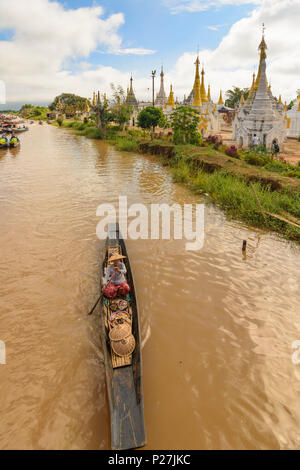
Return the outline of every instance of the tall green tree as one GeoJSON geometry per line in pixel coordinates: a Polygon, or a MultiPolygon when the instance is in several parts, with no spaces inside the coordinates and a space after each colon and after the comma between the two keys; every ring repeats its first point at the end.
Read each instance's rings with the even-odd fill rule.
{"type": "Polygon", "coordinates": [[[73,94],[67,93],[63,93],[55,98],[53,102],[49,106],[50,111],[58,111],[64,114],[68,114],[70,116],[74,116],[78,110],[80,112],[84,111],[86,104],[86,98],[73,94]]]}
{"type": "Polygon", "coordinates": [[[173,130],[174,134],[174,139],[175,143],[191,144],[195,144],[199,143],[200,139],[200,135],[198,131],[198,126],[200,119],[200,114],[197,110],[187,107],[180,106],[174,111],[171,116],[171,126],[173,130]]]}
{"type": "Polygon", "coordinates": [[[137,118],[137,125],[143,129],[150,129],[152,128],[154,133],[154,131],[156,126],[164,127],[164,126],[166,122],[166,118],[163,112],[160,108],[158,108],[151,106],[147,106],[149,107],[144,108],[139,114],[137,118]]]}
{"type": "Polygon", "coordinates": [[[100,102],[95,105],[92,109],[96,116],[97,126],[100,130],[105,131],[108,124],[110,122],[113,120],[113,116],[111,111],[100,99],[100,102]]]}
{"type": "Polygon", "coordinates": [[[244,95],[244,99],[246,100],[248,98],[250,90],[251,89],[247,88],[242,89],[238,87],[234,86],[233,89],[227,91],[226,94],[227,98],[225,102],[225,106],[232,108],[235,108],[239,103],[241,99],[242,95],[244,95]]]}
{"type": "Polygon", "coordinates": [[[114,122],[119,124],[123,129],[125,125],[131,118],[133,112],[133,108],[130,106],[125,104],[119,103],[117,103],[111,108],[112,118],[114,122]]]}

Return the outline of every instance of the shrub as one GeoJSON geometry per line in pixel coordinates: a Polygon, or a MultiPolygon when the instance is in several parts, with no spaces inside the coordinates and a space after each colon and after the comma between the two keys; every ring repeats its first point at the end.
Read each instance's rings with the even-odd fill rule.
{"type": "Polygon", "coordinates": [[[236,146],[232,145],[232,146],[225,149],[225,154],[234,158],[239,158],[238,153],[236,146]]]}
{"type": "Polygon", "coordinates": [[[84,134],[87,138],[96,139],[104,139],[105,136],[103,131],[97,128],[93,127],[87,127],[84,132],[84,134]]]}
{"type": "Polygon", "coordinates": [[[300,142],[300,136],[298,136],[298,142],[300,142]]]}
{"type": "Polygon", "coordinates": [[[222,139],[220,135],[210,135],[206,138],[206,142],[209,144],[213,144],[215,149],[218,149],[219,146],[223,144],[222,139]]]}
{"type": "Polygon", "coordinates": [[[252,165],[259,166],[264,166],[271,161],[270,157],[268,155],[261,153],[252,152],[248,152],[245,157],[245,161],[250,164],[252,165]]]}

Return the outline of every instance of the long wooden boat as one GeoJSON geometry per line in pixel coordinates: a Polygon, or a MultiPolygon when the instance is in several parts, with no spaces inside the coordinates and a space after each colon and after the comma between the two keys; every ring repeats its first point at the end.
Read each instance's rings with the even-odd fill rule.
{"type": "Polygon", "coordinates": [[[142,369],[141,346],[138,309],[132,272],[128,255],[124,241],[121,237],[118,224],[109,224],[108,233],[102,266],[102,276],[104,275],[109,257],[113,254],[118,253],[126,256],[124,262],[127,270],[126,278],[131,290],[127,298],[127,307],[124,312],[130,320],[132,332],[135,339],[135,349],[130,356],[123,357],[116,355],[111,346],[109,335],[111,328],[111,319],[116,305],[120,299],[115,302],[102,296],[100,304],[100,324],[101,338],[104,355],[107,391],[110,411],[111,437],[111,449],[116,450],[122,450],[142,447],[146,444],[142,382],[142,369]]]}

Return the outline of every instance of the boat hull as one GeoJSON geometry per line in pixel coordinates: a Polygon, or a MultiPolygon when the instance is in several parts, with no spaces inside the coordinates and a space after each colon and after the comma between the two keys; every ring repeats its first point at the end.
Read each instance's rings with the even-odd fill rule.
{"type": "MultiPolygon", "coordinates": [[[[125,262],[127,270],[127,281],[131,288],[130,292],[132,313],[132,332],[135,337],[136,343],[136,347],[132,355],[132,363],[123,367],[113,368],[112,363],[110,346],[105,323],[104,303],[100,303],[100,327],[102,346],[103,348],[107,390],[110,411],[111,437],[111,448],[114,450],[123,450],[143,447],[146,443],[142,382],[142,368],[141,347],[139,323],[137,302],[134,287],[134,283],[129,260],[124,242],[119,236],[118,229],[118,225],[116,231],[112,223],[109,227],[109,234],[115,233],[115,238],[108,238],[105,247],[105,254],[106,256],[108,246],[120,245],[123,253],[126,257],[125,262]]],[[[102,268],[102,274],[105,263],[105,257],[102,268]]]]}

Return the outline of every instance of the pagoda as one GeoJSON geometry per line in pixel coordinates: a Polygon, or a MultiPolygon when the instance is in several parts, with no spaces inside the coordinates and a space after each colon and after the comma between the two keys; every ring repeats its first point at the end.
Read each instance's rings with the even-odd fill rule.
{"type": "Polygon", "coordinates": [[[155,104],[156,107],[163,108],[165,105],[167,101],[167,99],[164,88],[164,76],[163,67],[162,67],[160,75],[161,79],[160,89],[156,97],[155,104]]]}
{"type": "Polygon", "coordinates": [[[252,84],[248,98],[244,103],[240,102],[233,124],[233,139],[237,141],[240,147],[244,146],[249,147],[253,144],[254,134],[258,137],[259,144],[269,148],[275,138],[280,146],[286,138],[286,123],[284,119],[284,107],[273,96],[271,90],[268,86],[266,74],[266,53],[267,47],[264,36],[264,25],[263,28],[263,33],[261,42],[259,46],[260,54],[260,60],[258,73],[255,80],[253,75],[252,84]]]}
{"type": "Polygon", "coordinates": [[[168,111],[173,110],[175,107],[174,94],[172,85],[170,85],[170,92],[167,103],[166,102],[165,109],[168,111]]]}
{"type": "Polygon", "coordinates": [[[293,106],[292,107],[288,112],[287,110],[287,132],[288,136],[295,137],[299,137],[300,133],[300,88],[297,92],[297,98],[294,102],[293,106]]]}
{"type": "Polygon", "coordinates": [[[125,103],[130,106],[137,107],[138,105],[138,103],[133,90],[133,79],[131,75],[130,82],[130,87],[127,93],[127,95],[125,103]]]}
{"type": "Polygon", "coordinates": [[[200,115],[200,119],[198,127],[198,130],[204,138],[211,133],[220,132],[220,116],[211,98],[210,85],[208,88],[208,94],[206,93],[204,77],[205,74],[204,67],[202,67],[201,76],[200,80],[200,61],[198,55],[195,63],[196,68],[195,72],[195,76],[193,88],[188,97],[189,98],[184,99],[184,105],[191,107],[199,111],[200,115]]]}

